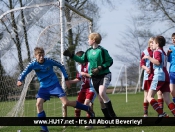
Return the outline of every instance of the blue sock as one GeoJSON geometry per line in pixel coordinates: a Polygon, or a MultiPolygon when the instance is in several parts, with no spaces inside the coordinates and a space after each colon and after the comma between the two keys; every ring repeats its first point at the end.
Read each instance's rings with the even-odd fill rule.
{"type": "Polygon", "coordinates": [[[75,108],[80,109],[86,111],[90,110],[89,109],[89,106],[84,105],[77,101],[76,100],[76,104],[75,108]]]}
{"type": "MultiPolygon", "coordinates": [[[[46,117],[46,115],[44,111],[43,111],[39,113],[38,112],[38,117],[46,117]]],[[[48,130],[47,126],[41,126],[42,130],[44,130],[48,132],[48,130]]]]}
{"type": "Polygon", "coordinates": [[[173,97],[172,100],[175,104],[175,97],[173,97]]]}

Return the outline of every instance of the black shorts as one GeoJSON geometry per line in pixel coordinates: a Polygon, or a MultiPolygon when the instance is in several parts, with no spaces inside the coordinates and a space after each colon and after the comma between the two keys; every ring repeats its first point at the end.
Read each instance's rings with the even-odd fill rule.
{"type": "Polygon", "coordinates": [[[106,88],[108,87],[111,81],[111,73],[108,73],[108,74],[96,76],[92,76],[92,79],[93,85],[97,93],[99,93],[99,86],[102,85],[106,88]]]}

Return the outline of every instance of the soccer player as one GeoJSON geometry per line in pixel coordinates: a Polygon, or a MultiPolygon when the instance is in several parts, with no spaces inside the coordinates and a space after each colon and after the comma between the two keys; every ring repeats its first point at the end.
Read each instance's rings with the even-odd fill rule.
{"type": "MultiPolygon", "coordinates": [[[[149,59],[141,59],[140,64],[140,65],[144,70],[143,85],[142,89],[144,90],[144,99],[143,103],[144,113],[144,117],[147,117],[148,115],[148,110],[149,102],[147,100],[148,91],[150,87],[153,77],[154,73],[153,75],[153,65],[150,61],[149,59]]],[[[154,37],[151,37],[148,42],[148,48],[143,51],[141,57],[142,58],[146,55],[152,57],[153,57],[153,43],[154,37]]],[[[163,99],[161,91],[158,91],[157,93],[159,106],[163,109],[163,99]]]]}
{"type": "Polygon", "coordinates": [[[107,50],[100,46],[101,39],[102,39],[100,34],[98,33],[92,33],[89,35],[89,39],[88,42],[91,47],[84,53],[82,57],[75,55],[71,52],[68,49],[63,52],[64,56],[68,56],[73,59],[77,62],[83,63],[88,62],[90,63],[90,74],[92,79],[93,85],[96,91],[99,95],[99,100],[101,105],[101,109],[105,117],[116,117],[116,115],[113,109],[111,101],[108,97],[106,93],[106,90],[111,80],[111,73],[109,69],[109,67],[113,64],[113,60],[110,56],[107,50]]]}
{"type": "Polygon", "coordinates": [[[168,51],[167,54],[168,58],[168,62],[170,63],[169,71],[170,81],[170,89],[173,102],[175,103],[175,33],[173,33],[172,36],[172,41],[173,45],[170,46],[168,51]]]}
{"type": "Polygon", "coordinates": [[[153,57],[151,57],[147,55],[144,56],[143,59],[149,59],[153,64],[154,74],[153,79],[151,83],[150,90],[149,88],[147,99],[148,101],[152,106],[155,111],[157,111],[158,115],[158,117],[168,117],[168,115],[164,112],[163,111],[158,104],[158,103],[154,98],[155,94],[160,90],[163,94],[164,100],[170,110],[175,117],[175,105],[174,103],[170,101],[170,94],[169,81],[169,77],[168,72],[166,68],[167,61],[166,59],[166,55],[163,49],[163,48],[165,45],[166,41],[164,37],[162,36],[156,36],[153,42],[153,47],[154,51],[153,53],[153,57]]]}
{"type": "MultiPolygon", "coordinates": [[[[93,106],[92,107],[94,100],[96,96],[96,93],[91,81],[91,77],[88,73],[89,69],[89,63],[87,62],[85,63],[78,63],[77,72],[78,70],[76,78],[72,80],[69,80],[69,82],[70,84],[77,83],[81,81],[82,82],[81,85],[80,91],[78,93],[77,101],[83,104],[83,103],[88,106],[92,106],[91,109],[93,106]]],[[[76,108],[75,111],[75,117],[80,117],[81,111],[81,110],[76,108]]],[[[81,57],[84,53],[83,51],[78,51],[76,54],[76,55],[81,57]]],[[[85,126],[86,129],[90,129],[93,127],[91,126],[85,126]]],[[[87,117],[91,117],[90,116],[87,112],[87,117]]]]}
{"type": "MultiPolygon", "coordinates": [[[[34,70],[37,76],[40,83],[40,87],[36,97],[37,99],[36,105],[37,109],[38,117],[46,117],[45,111],[43,109],[43,104],[46,100],[50,100],[50,96],[55,96],[59,97],[62,103],[66,106],[71,106],[75,108],[81,109],[86,111],[91,115],[89,116],[94,117],[94,113],[89,106],[84,105],[80,103],[77,101],[70,101],[68,100],[64,91],[59,83],[59,81],[54,71],[53,70],[53,66],[57,66],[62,72],[65,78],[65,82],[68,88],[70,87],[69,81],[68,80],[68,76],[66,71],[63,65],[60,63],[50,58],[43,57],[45,56],[45,54],[44,49],[41,47],[36,47],[34,50],[35,59],[29,63],[27,67],[25,69],[20,75],[17,82],[17,86],[21,86],[23,81],[28,73],[29,73],[33,70],[34,70]]],[[[48,127],[44,125],[40,127],[43,129],[39,132],[49,132],[48,127]]]]}

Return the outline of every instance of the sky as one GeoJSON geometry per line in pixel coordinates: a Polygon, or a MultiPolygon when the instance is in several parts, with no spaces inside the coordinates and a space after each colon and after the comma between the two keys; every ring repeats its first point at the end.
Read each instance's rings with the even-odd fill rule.
{"type": "Polygon", "coordinates": [[[105,7],[104,5],[100,7],[101,11],[101,17],[99,23],[101,33],[102,32],[106,33],[107,36],[106,37],[102,39],[101,46],[102,46],[107,49],[112,58],[113,58],[114,62],[110,69],[112,73],[112,78],[111,85],[114,86],[115,86],[116,82],[119,72],[120,67],[123,65],[122,62],[117,61],[115,57],[116,53],[116,52],[120,52],[115,45],[116,44],[122,39],[121,33],[127,30],[126,29],[126,28],[129,23],[128,19],[129,19],[131,14],[136,13],[138,13],[138,11],[135,7],[132,2],[132,0],[123,0],[119,2],[118,0],[111,0],[114,2],[116,9],[110,9],[109,6],[105,7]]]}
{"type": "Polygon", "coordinates": [[[116,51],[119,52],[117,49],[118,48],[114,45],[119,41],[117,40],[121,40],[121,35],[120,35],[125,29],[126,31],[126,25],[128,25],[128,21],[127,18],[129,17],[129,13],[134,9],[133,4],[132,5],[131,0],[124,0],[120,2],[117,1],[119,0],[111,0],[114,2],[116,9],[112,10],[108,7],[110,6],[105,7],[104,4],[101,9],[101,18],[99,22],[100,30],[105,33],[106,33],[107,36],[106,37],[102,39],[101,46],[102,46],[107,49],[111,56],[114,60],[114,64],[112,65],[110,69],[112,73],[112,78],[111,85],[113,85],[114,86],[116,81],[120,66],[121,66],[121,62],[117,62],[117,61],[114,56],[115,56],[116,51]]]}
{"type": "MultiPolygon", "coordinates": [[[[101,43],[101,47],[102,46],[107,49],[112,58],[113,58],[114,62],[112,66],[110,68],[112,75],[112,79],[111,84],[112,86],[116,86],[117,79],[118,77],[121,66],[123,66],[122,62],[117,61],[115,57],[116,53],[121,51],[114,45],[117,44],[120,40],[121,42],[122,38],[121,34],[127,30],[126,27],[130,25],[129,20],[129,19],[131,16],[132,15],[136,15],[140,12],[139,11],[136,6],[132,3],[132,0],[123,0],[119,2],[117,0],[113,0],[114,4],[115,4],[116,8],[115,10],[112,10],[103,6],[103,8],[101,8],[101,18],[99,23],[100,29],[101,32],[105,32],[107,35],[106,37],[102,39],[101,43]]],[[[150,26],[150,30],[156,33],[159,33],[167,29],[166,24],[168,23],[164,22],[158,22],[150,26]]],[[[165,33],[164,36],[169,38],[174,31],[173,29],[165,33]]],[[[164,48],[165,53],[168,49],[169,45],[167,45],[164,48]]],[[[169,69],[169,62],[167,65],[167,69],[169,69]]],[[[117,83],[118,85],[119,83],[119,82],[117,83]]],[[[154,34],[157,35],[159,34],[154,34]]]]}
{"type": "Polygon", "coordinates": [[[115,45],[118,41],[122,39],[120,34],[126,30],[126,25],[130,24],[129,23],[127,18],[131,15],[130,14],[131,10],[135,10],[133,5],[130,0],[124,0],[121,2],[119,4],[117,0],[113,2],[116,4],[116,9],[114,10],[109,9],[109,7],[107,8],[103,7],[102,9],[101,7],[101,16],[99,24],[101,33],[102,32],[105,32],[107,36],[104,38],[102,38],[101,46],[102,46],[107,49],[114,61],[113,65],[110,68],[111,73],[112,71],[112,79],[111,84],[113,87],[116,83],[117,78],[119,73],[120,66],[122,66],[122,62],[118,62],[115,58],[116,52],[120,52],[115,45]]]}

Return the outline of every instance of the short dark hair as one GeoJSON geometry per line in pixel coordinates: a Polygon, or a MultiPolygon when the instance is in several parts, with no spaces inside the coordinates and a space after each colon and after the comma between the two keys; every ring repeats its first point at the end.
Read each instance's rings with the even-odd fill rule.
{"type": "Polygon", "coordinates": [[[154,41],[160,45],[158,46],[162,48],[164,45],[165,47],[166,42],[165,38],[162,36],[156,36],[154,40],[156,40],[154,41]]]}
{"type": "Polygon", "coordinates": [[[76,55],[81,57],[84,53],[84,51],[78,51],[76,54],[76,55]]]}
{"type": "Polygon", "coordinates": [[[175,37],[175,33],[172,33],[172,37],[175,37]]]}

